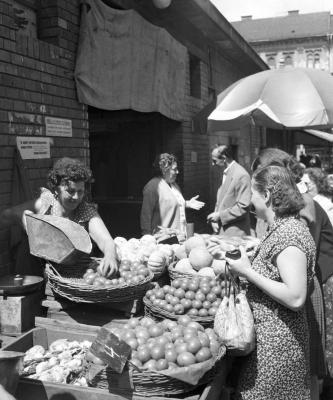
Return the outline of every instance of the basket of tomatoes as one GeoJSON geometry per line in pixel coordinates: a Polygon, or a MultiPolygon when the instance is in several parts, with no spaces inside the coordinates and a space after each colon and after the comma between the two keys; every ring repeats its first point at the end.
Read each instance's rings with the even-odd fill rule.
{"type": "Polygon", "coordinates": [[[102,275],[98,267],[99,264],[95,258],[89,265],[88,269],[86,265],[74,270],[73,268],[66,272],[66,268],[62,268],[60,273],[57,266],[47,263],[45,270],[49,284],[54,293],[75,302],[96,303],[100,303],[123,302],[142,298],[149,287],[154,276],[146,264],[124,260],[120,263],[118,273],[110,279],[102,275]]]}
{"type": "Polygon", "coordinates": [[[158,320],[168,318],[172,320],[176,320],[182,315],[187,315],[194,321],[196,321],[208,327],[213,324],[216,312],[225,294],[225,281],[208,277],[194,277],[191,279],[186,278],[173,280],[170,285],[165,285],[162,287],[156,287],[147,291],[144,298],[145,312],[146,315],[158,320]]]}
{"type": "Polygon", "coordinates": [[[121,391],[131,391],[135,394],[142,396],[164,396],[180,394],[190,392],[211,381],[221,366],[221,361],[226,351],[213,329],[203,327],[198,323],[193,321],[187,316],[182,316],[178,321],[174,321],[166,319],[162,322],[158,323],[148,317],[143,317],[142,319],[132,318],[121,328],[113,328],[112,332],[128,344],[132,350],[122,374],[118,374],[108,366],[101,367],[100,363],[97,365],[89,364],[87,378],[90,386],[108,390],[112,392],[121,391]]]}

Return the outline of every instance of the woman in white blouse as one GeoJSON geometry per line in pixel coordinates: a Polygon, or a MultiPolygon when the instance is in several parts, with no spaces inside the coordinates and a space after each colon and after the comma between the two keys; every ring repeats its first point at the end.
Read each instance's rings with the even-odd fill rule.
{"type": "Polygon", "coordinates": [[[332,190],[329,185],[327,174],[319,168],[306,168],[302,180],[307,186],[308,192],[319,205],[324,209],[328,216],[332,225],[333,225],[333,209],[332,194],[332,190]]]}
{"type": "Polygon", "coordinates": [[[190,208],[196,210],[200,209],[206,204],[196,199],[200,196],[197,195],[186,201],[182,195],[179,187],[175,181],[179,172],[178,169],[177,159],[174,155],[167,153],[162,153],[155,158],[154,167],[157,175],[149,181],[145,186],[143,190],[143,201],[141,211],[140,223],[142,234],[152,234],[157,230],[159,226],[166,228],[172,228],[178,231],[178,238],[182,240],[186,239],[186,221],[185,208],[190,208]]]}

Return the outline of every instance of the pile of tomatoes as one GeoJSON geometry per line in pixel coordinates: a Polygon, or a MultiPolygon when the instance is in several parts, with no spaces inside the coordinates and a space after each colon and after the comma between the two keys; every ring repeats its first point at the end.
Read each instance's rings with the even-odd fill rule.
{"type": "Polygon", "coordinates": [[[176,279],[172,281],[171,286],[167,285],[146,291],[146,297],[152,305],[172,314],[181,315],[186,314],[192,317],[214,317],[224,295],[225,294],[224,281],[220,281],[210,277],[200,277],[202,278],[184,279],[176,279]]]}
{"type": "Polygon", "coordinates": [[[162,322],[158,323],[147,317],[141,319],[131,318],[123,328],[113,330],[114,333],[128,344],[132,349],[130,362],[139,368],[159,371],[192,365],[198,363],[209,360],[217,356],[221,345],[217,336],[213,329],[210,328],[204,329],[198,322],[192,321],[190,317],[184,315],[179,317],[178,321],[173,321],[166,319],[162,322]]]}
{"type": "Polygon", "coordinates": [[[114,287],[128,285],[136,285],[140,283],[146,279],[151,273],[148,267],[144,264],[137,261],[132,262],[128,260],[122,260],[119,266],[119,269],[116,275],[110,279],[105,277],[97,270],[92,269],[88,268],[83,276],[84,281],[88,284],[97,287],[101,288],[114,287]]]}

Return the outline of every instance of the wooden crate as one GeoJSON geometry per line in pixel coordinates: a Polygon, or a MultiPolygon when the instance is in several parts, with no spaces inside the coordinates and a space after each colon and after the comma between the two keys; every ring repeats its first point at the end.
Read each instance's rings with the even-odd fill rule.
{"type": "MultiPolygon", "coordinates": [[[[133,394],[128,392],[110,393],[104,390],[93,388],[80,387],[72,385],[51,383],[27,378],[20,378],[18,388],[15,396],[17,400],[105,400],[128,400],[129,398],[143,400],[141,396],[133,396],[133,394]]],[[[62,321],[51,320],[46,318],[36,318],[36,327],[18,338],[2,349],[23,352],[38,344],[46,348],[55,340],[62,338],[66,338],[69,340],[88,340],[93,341],[100,327],[92,325],[74,324],[62,321]]],[[[167,399],[202,400],[224,400],[220,395],[225,381],[226,368],[221,368],[221,371],[216,376],[214,380],[202,390],[189,395],[170,397],[167,399]]],[[[150,400],[165,400],[165,397],[149,397],[150,400]]]]}

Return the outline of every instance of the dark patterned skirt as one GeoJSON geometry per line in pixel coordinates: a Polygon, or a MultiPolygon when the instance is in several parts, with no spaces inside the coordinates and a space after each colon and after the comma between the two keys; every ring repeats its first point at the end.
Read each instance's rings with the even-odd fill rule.
{"type": "MultiPolygon", "coordinates": [[[[325,347],[325,324],[324,309],[323,294],[317,277],[315,276],[309,289],[309,293],[306,305],[310,342],[310,371],[311,375],[315,375],[319,378],[324,378],[326,374],[325,347]]],[[[332,338],[332,345],[333,343],[333,336],[332,338]]]]}
{"type": "Polygon", "coordinates": [[[326,337],[326,359],[329,376],[333,377],[333,276],[331,276],[326,282],[323,286],[324,303],[325,307],[326,337]]]}

